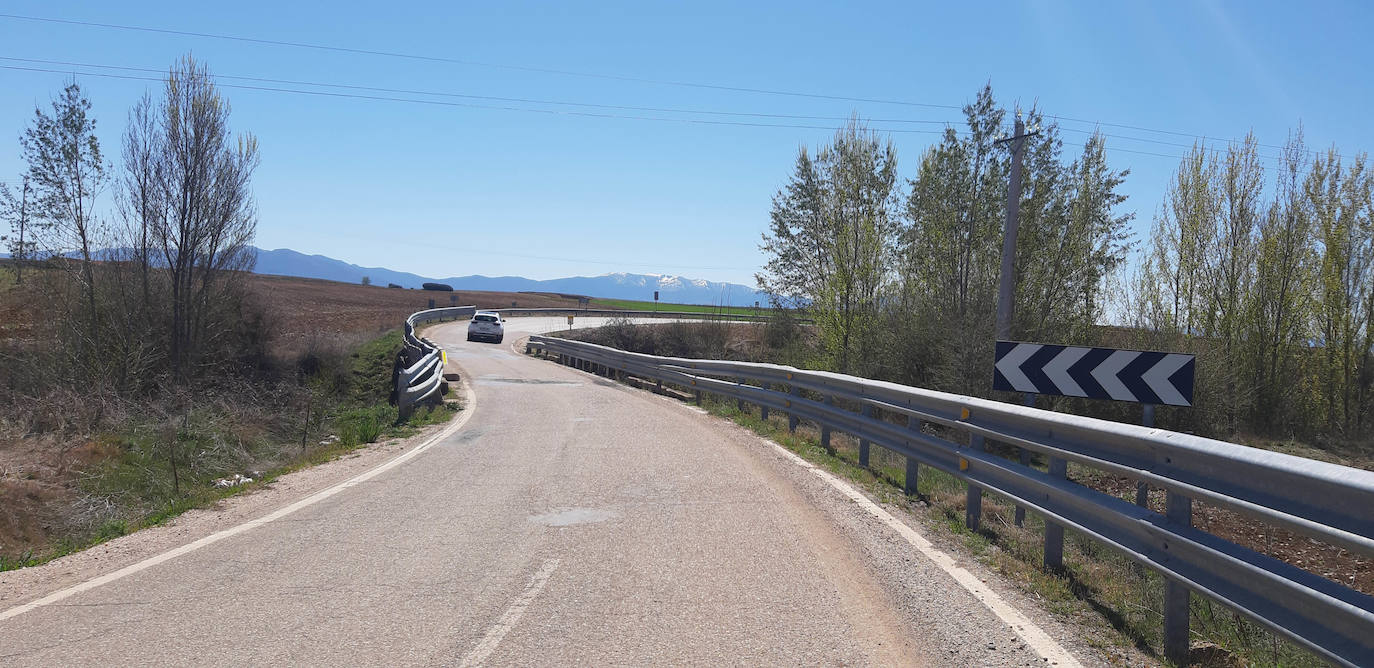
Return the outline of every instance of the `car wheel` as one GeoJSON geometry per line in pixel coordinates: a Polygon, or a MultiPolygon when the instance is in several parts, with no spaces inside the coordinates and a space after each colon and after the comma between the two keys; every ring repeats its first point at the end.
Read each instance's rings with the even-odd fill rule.
{"type": "Polygon", "coordinates": [[[495,338],[497,339],[494,341],[499,344],[502,343],[503,339],[503,336],[495,338]]]}
{"type": "Polygon", "coordinates": [[[470,335],[467,336],[467,341],[470,342],[471,342],[474,340],[472,336],[470,335]]]}

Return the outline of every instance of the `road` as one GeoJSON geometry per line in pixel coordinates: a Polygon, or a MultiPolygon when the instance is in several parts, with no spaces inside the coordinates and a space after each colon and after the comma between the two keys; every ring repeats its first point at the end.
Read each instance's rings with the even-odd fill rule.
{"type": "Polygon", "coordinates": [[[562,319],[511,319],[505,345],[464,342],[462,322],[438,326],[427,333],[466,374],[476,401],[463,427],[411,458],[294,512],[53,602],[0,619],[0,665],[177,665],[211,663],[346,665],[644,665],[648,664],[1049,665],[1000,617],[884,523],[764,440],[671,400],[514,352],[517,330],[540,332],[566,325],[562,319]]]}

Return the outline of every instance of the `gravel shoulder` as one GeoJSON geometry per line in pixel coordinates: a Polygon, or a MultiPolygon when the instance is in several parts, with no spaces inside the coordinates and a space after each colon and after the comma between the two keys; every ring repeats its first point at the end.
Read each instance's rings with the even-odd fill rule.
{"type": "Polygon", "coordinates": [[[370,444],[330,461],[283,475],[260,487],[225,499],[211,507],[192,509],[161,525],[147,528],[37,566],[0,572],[0,612],[122,568],[221,531],[258,518],[367,471],[409,451],[449,425],[441,424],[426,427],[410,437],[370,444]]]}

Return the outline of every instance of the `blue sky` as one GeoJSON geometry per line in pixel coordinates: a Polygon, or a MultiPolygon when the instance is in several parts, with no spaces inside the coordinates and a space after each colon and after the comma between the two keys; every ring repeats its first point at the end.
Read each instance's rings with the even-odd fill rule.
{"type": "MultiPolygon", "coordinates": [[[[329,3],[327,11],[315,3],[97,3],[9,0],[0,13],[222,34],[428,56],[490,65],[439,62],[0,18],[0,66],[57,69],[66,73],[0,70],[0,181],[20,174],[17,134],[71,73],[101,69],[18,62],[18,58],[161,70],[189,51],[222,75],[581,103],[751,113],[958,122],[959,112],[945,108],[773,95],[628,80],[674,81],[941,105],[963,105],[989,80],[999,100],[1085,121],[1063,121],[1063,128],[1091,132],[1093,120],[1226,139],[1254,130],[1263,144],[1278,144],[1301,121],[1314,148],[1336,143],[1346,155],[1374,146],[1367,28],[1374,24],[1371,4],[1351,2],[708,3],[329,3]],[[589,77],[497,67],[490,64],[608,75],[589,77]]],[[[226,88],[235,128],[257,134],[264,159],[254,181],[260,212],[258,243],[434,276],[476,273],[544,278],[623,271],[674,274],[752,284],[773,193],[785,182],[799,146],[823,144],[833,132],[819,128],[731,126],[405,103],[226,88]]],[[[1124,188],[1143,236],[1178,160],[1128,150],[1181,156],[1190,137],[1105,126],[1110,164],[1132,170],[1124,188]]],[[[128,107],[156,83],[77,75],[92,99],[105,152],[114,160],[128,107]]],[[[704,116],[582,107],[582,111],[627,116],[724,119],[779,125],[837,126],[836,121],[704,116]]],[[[933,134],[894,133],[902,175],[910,177],[933,134]]],[[[575,110],[569,106],[374,92],[383,96],[547,110],[575,110]]],[[[936,129],[938,124],[872,122],[877,129],[936,129]]],[[[1065,131],[1070,144],[1086,135],[1065,131]]]]}

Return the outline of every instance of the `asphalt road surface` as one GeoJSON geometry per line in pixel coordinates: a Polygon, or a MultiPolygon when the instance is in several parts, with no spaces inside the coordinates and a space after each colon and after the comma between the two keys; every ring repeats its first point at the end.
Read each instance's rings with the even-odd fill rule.
{"type": "Polygon", "coordinates": [[[464,342],[464,322],[440,326],[427,333],[463,370],[477,401],[463,427],[412,458],[312,505],[99,586],[0,620],[0,665],[299,664],[326,665],[818,665],[1050,665],[1014,628],[892,529],[813,473],[752,434],[662,397],[514,352],[519,333],[566,328],[565,319],[511,319],[504,345],[464,342]]]}

